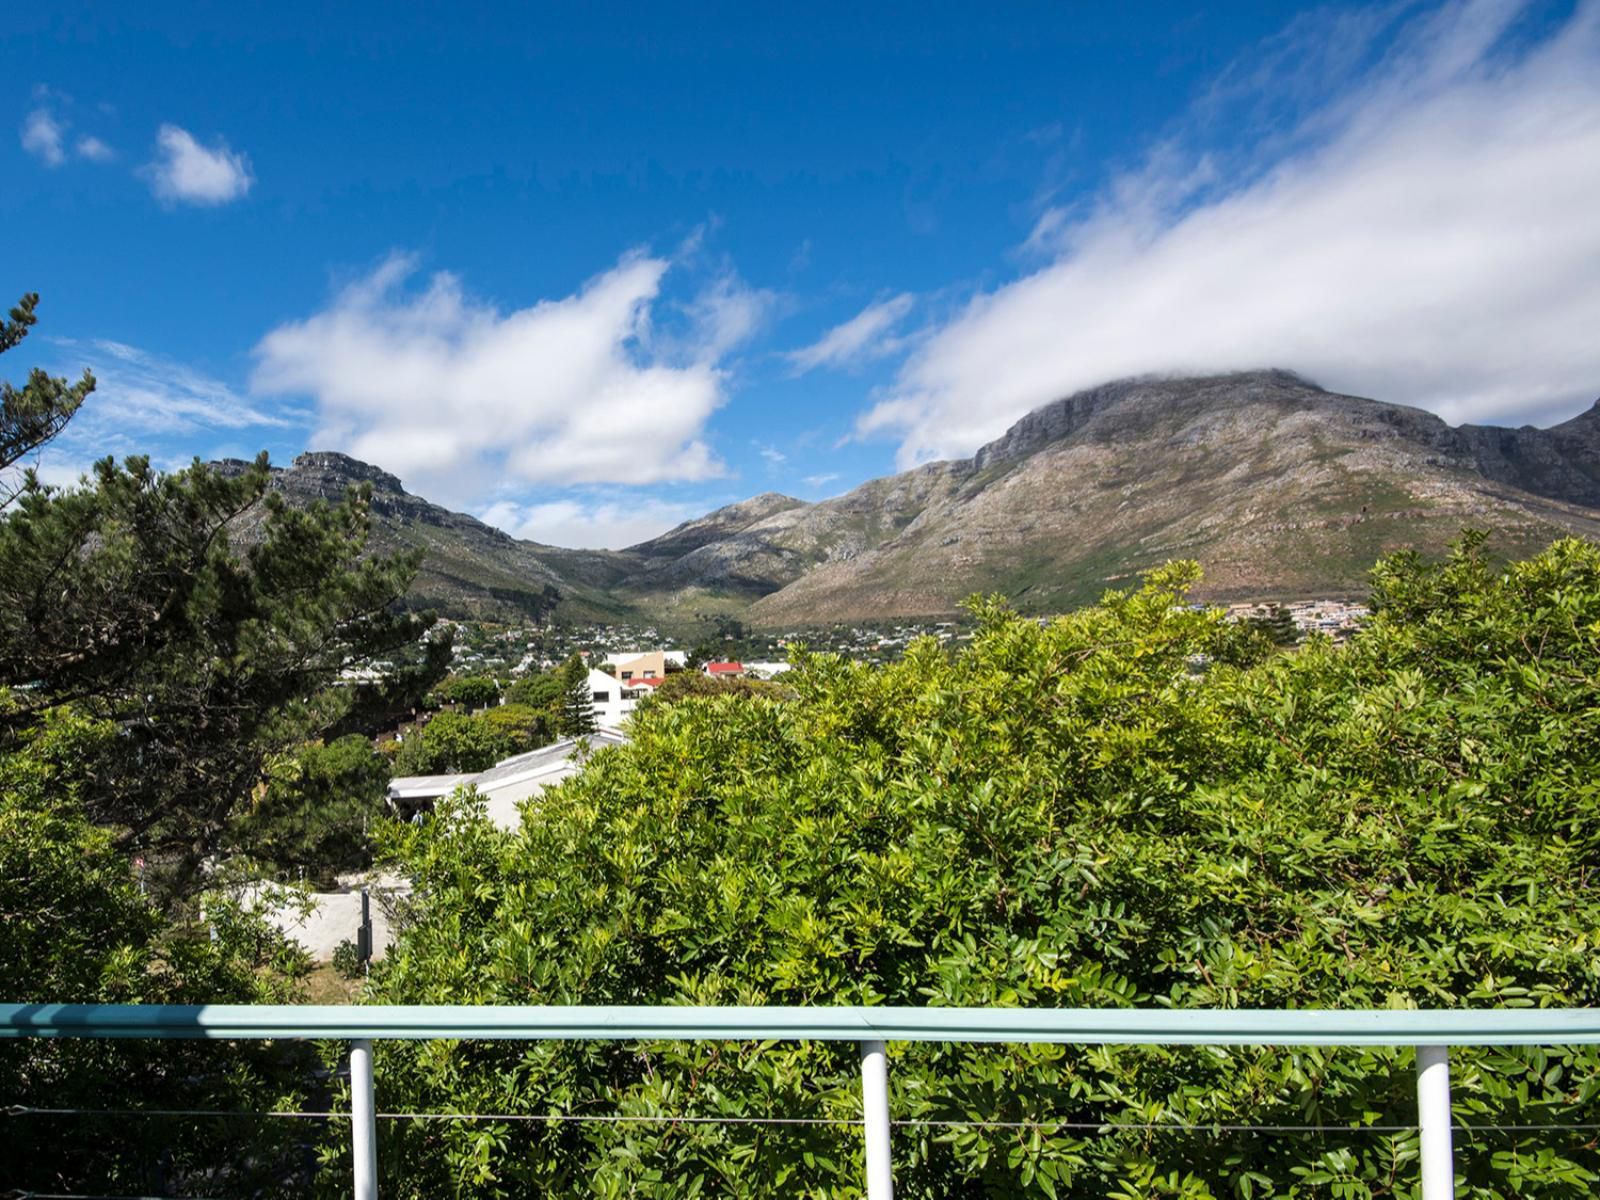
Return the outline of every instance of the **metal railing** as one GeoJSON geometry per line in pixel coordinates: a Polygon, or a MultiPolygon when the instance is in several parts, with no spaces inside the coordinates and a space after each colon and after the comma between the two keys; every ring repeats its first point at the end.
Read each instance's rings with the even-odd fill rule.
{"type": "Polygon", "coordinates": [[[857,1042],[860,1049],[868,1200],[893,1200],[886,1046],[887,1042],[1337,1046],[1415,1046],[1422,1200],[1448,1200],[1454,1193],[1448,1046],[1600,1045],[1600,1009],[1390,1010],[997,1009],[993,1008],[588,1006],[164,1006],[0,1004],[0,1037],[291,1039],[342,1040],[350,1044],[353,1195],[359,1200],[376,1200],[378,1192],[372,1042],[379,1040],[777,1040],[857,1042]]]}

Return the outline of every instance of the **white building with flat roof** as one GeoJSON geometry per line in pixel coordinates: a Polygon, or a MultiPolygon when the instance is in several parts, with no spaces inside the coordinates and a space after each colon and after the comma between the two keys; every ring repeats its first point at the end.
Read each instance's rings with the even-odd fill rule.
{"type": "Polygon", "coordinates": [[[498,826],[512,831],[520,826],[520,803],[541,793],[544,789],[579,772],[591,753],[604,747],[625,744],[627,737],[613,729],[602,729],[579,738],[570,738],[505,760],[482,772],[471,774],[399,777],[390,782],[388,794],[391,805],[404,817],[431,810],[438,799],[468,785],[476,788],[487,799],[487,815],[498,826]]]}

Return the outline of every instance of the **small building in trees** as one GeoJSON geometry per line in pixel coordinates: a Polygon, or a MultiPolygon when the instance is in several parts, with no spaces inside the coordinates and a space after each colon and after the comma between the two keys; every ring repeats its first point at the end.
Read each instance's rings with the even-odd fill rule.
{"type": "Polygon", "coordinates": [[[577,773],[593,750],[626,743],[627,737],[615,729],[602,728],[581,737],[564,739],[541,748],[509,758],[482,772],[471,774],[399,777],[391,781],[388,791],[389,804],[405,819],[431,811],[438,799],[471,785],[487,799],[487,815],[500,828],[515,829],[520,821],[517,805],[554,784],[577,773]]]}

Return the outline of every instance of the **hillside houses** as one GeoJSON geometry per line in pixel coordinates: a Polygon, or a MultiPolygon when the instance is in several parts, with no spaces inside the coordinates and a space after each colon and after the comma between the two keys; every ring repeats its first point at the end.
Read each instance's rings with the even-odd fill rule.
{"type": "Polygon", "coordinates": [[[1238,603],[1227,606],[1226,612],[1228,619],[1237,621],[1266,619],[1274,607],[1281,607],[1289,616],[1301,636],[1313,633],[1321,633],[1339,642],[1350,636],[1371,613],[1366,605],[1340,600],[1322,599],[1291,602],[1275,605],[1266,602],[1238,603]]]}

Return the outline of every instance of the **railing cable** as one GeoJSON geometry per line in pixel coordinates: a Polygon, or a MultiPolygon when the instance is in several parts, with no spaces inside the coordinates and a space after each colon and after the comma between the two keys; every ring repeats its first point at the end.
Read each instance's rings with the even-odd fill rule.
{"type": "MultiPolygon", "coordinates": [[[[1392,1134],[1417,1132],[1416,1123],[1357,1125],[1152,1121],[1078,1121],[1063,1119],[996,1120],[952,1118],[895,1118],[890,1124],[904,1128],[1077,1130],[1109,1133],[1122,1132],[1327,1134],[1352,1133],[1392,1134]]],[[[861,1118],[728,1116],[671,1114],[483,1113],[396,1111],[375,1113],[377,1119],[415,1121],[498,1121],[520,1123],[671,1124],[861,1127],[861,1118]]],[[[298,1111],[122,1108],[118,1109],[49,1108],[17,1104],[0,1110],[6,1115],[196,1118],[269,1118],[347,1120],[352,1115],[346,1111],[298,1111]]],[[[1587,1123],[1455,1124],[1462,1133],[1600,1132],[1600,1122],[1587,1123]]]]}
{"type": "Polygon", "coordinates": [[[0,1109],[0,1113],[9,1116],[43,1115],[56,1116],[161,1117],[228,1118],[262,1117],[269,1118],[325,1119],[349,1119],[350,1112],[338,1112],[255,1110],[152,1109],[146,1108],[102,1109],[58,1108],[29,1106],[17,1104],[0,1109]]]}

